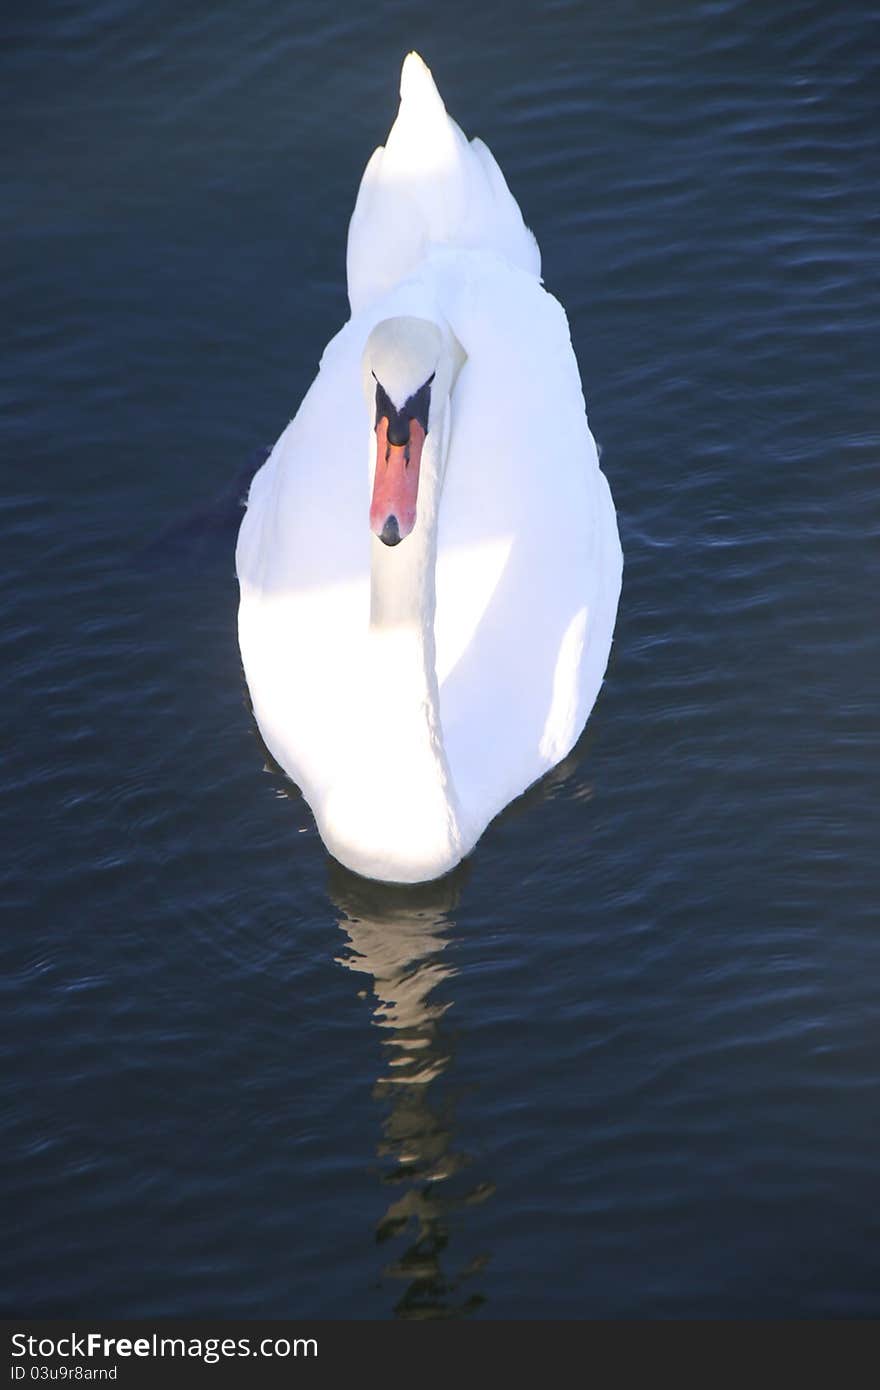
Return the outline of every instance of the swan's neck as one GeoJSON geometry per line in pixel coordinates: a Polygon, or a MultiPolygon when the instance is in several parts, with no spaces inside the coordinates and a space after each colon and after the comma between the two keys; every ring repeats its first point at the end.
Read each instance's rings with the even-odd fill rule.
{"type": "Polygon", "coordinates": [[[436,601],[435,586],[439,485],[431,475],[423,477],[419,495],[417,523],[411,535],[395,547],[386,546],[377,536],[372,536],[370,625],[372,634],[383,634],[393,628],[408,628],[424,647],[433,662],[433,627],[436,601]]]}
{"type": "Polygon", "coordinates": [[[378,537],[372,536],[369,653],[370,674],[382,692],[387,717],[380,716],[383,726],[400,729],[399,743],[405,736],[411,753],[414,745],[427,742],[438,762],[445,766],[440,718],[434,635],[437,531],[445,431],[442,427],[435,438],[426,439],[419,492],[417,522],[411,534],[395,547],[386,546],[378,537]]]}
{"type": "MultiPolygon", "coordinates": [[[[324,828],[328,846],[353,868],[372,877],[416,880],[437,875],[437,864],[451,864],[461,857],[462,835],[458,802],[444,748],[434,647],[435,581],[438,515],[442,458],[425,458],[419,488],[417,521],[412,533],[394,548],[372,538],[371,583],[371,615],[363,668],[358,671],[353,695],[358,714],[344,743],[337,795],[330,798],[324,828]]],[[[445,430],[437,429],[437,445],[445,447],[445,430]]]]}

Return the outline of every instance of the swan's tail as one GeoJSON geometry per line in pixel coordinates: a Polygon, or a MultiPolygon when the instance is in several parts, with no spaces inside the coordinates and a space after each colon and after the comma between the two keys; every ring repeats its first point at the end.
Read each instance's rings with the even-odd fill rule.
{"type": "Polygon", "coordinates": [[[417,53],[411,52],[402,65],[399,112],[384,147],[377,148],[366,167],[349,229],[347,263],[349,296],[353,313],[412,273],[431,245],[478,248],[493,251],[539,277],[541,256],[534,237],[525,225],[519,209],[491,152],[479,139],[469,142],[449,116],[429,70],[417,53]]]}

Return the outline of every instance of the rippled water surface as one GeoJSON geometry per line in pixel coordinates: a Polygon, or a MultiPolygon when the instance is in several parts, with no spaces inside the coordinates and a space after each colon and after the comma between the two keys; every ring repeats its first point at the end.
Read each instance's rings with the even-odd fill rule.
{"type": "Polygon", "coordinates": [[[664,4],[423,7],[312,3],[188,6],[108,0],[24,8],[6,22],[1,385],[4,480],[2,875],[3,1306],[29,1314],[559,1317],[880,1314],[880,938],[877,919],[878,264],[878,14],[866,5],[664,4]],[[546,283],[568,308],[592,420],[618,507],[627,568],[612,663],[588,731],[565,766],[493,825],[469,862],[447,881],[412,892],[361,883],[328,861],[302,798],[267,761],[248,709],[237,650],[233,557],[238,481],[293,414],[324,345],[345,317],[344,239],[358,176],[394,116],[398,63],[409,46],[423,51],[456,118],[492,146],[543,248],[546,283]]]}

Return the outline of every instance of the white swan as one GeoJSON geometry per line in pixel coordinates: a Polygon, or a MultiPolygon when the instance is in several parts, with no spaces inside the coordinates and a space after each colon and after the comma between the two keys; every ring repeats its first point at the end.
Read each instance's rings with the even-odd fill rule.
{"type": "Polygon", "coordinates": [[[413,52],[403,63],[400,109],[385,147],[375,150],[364,174],[349,231],[347,270],[352,316],[326,349],[311,389],[251,486],[237,547],[240,648],[256,719],[270,752],[304,791],[327,849],[346,866],[368,877],[410,883],[440,876],[467,855],[497,812],[570,752],[595,702],[607,664],[621,583],[622,561],[613,502],[590,433],[565,313],[540,284],[540,253],[488,148],[467,140],[446,111],[428,68],[413,52]]]}

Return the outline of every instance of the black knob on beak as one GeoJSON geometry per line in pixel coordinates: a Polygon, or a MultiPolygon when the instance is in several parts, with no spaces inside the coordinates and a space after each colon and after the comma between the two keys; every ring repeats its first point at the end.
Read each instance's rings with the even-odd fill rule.
{"type": "Polygon", "coordinates": [[[410,421],[403,413],[396,413],[389,420],[387,434],[387,442],[394,447],[402,447],[408,444],[410,435],[410,421]]]}

